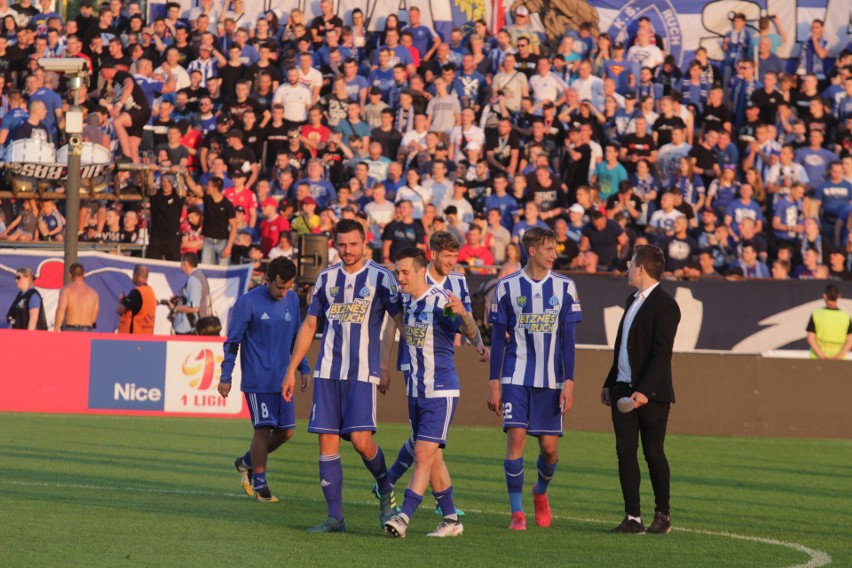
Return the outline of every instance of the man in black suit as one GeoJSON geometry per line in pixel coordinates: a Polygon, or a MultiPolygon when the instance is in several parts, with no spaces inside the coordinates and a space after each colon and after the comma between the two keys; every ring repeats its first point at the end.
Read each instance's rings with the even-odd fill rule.
{"type": "Polygon", "coordinates": [[[627,516],[611,533],[646,533],[640,510],[640,473],[637,455],[640,434],[645,458],[648,465],[656,503],[654,520],[646,532],[667,535],[671,530],[669,505],[670,489],[670,470],[664,451],[664,442],[670,406],[675,400],[672,384],[671,360],[674,340],[680,319],[680,310],[674,299],[660,287],[659,282],[665,263],[663,251],[656,246],[643,246],[638,248],[628,266],[628,284],[639,291],[629,297],[616,340],[612,367],[605,381],[601,396],[602,403],[610,407],[615,434],[620,480],[627,516]],[[618,404],[623,397],[630,400],[618,404]]]}

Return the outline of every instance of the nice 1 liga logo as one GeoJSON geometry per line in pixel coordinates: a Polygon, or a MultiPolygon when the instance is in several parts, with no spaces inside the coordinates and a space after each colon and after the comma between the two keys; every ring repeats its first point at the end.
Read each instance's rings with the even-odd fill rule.
{"type": "Polygon", "coordinates": [[[223,355],[215,355],[211,349],[205,348],[186,356],[182,364],[182,372],[190,387],[199,391],[207,391],[216,387],[218,384],[220,376],[220,365],[223,359],[223,355]]]}

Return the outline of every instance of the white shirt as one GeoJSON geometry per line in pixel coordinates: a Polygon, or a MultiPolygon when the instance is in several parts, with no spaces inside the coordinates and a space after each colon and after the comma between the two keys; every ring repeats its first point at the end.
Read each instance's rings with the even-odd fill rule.
{"type": "Polygon", "coordinates": [[[453,128],[450,134],[450,143],[454,145],[454,151],[455,160],[458,161],[466,158],[462,152],[466,149],[462,145],[463,138],[469,143],[473,142],[479,145],[482,150],[485,144],[485,133],[480,127],[473,125],[468,129],[464,131],[462,126],[457,126],[453,128]]]}
{"type": "Polygon", "coordinates": [[[167,70],[162,66],[161,66],[154,70],[154,74],[157,75],[168,76],[169,74],[174,75],[176,82],[176,88],[178,91],[188,87],[191,85],[190,77],[187,71],[182,66],[178,65],[173,70],[167,70]]]}
{"type": "Polygon", "coordinates": [[[595,108],[601,108],[604,99],[603,86],[603,81],[598,77],[591,75],[586,79],[578,78],[571,82],[571,88],[577,91],[578,97],[580,101],[588,99],[595,108]]]}
{"type": "Polygon", "coordinates": [[[278,87],[273,95],[273,104],[282,104],[284,107],[284,119],[291,122],[304,123],[307,118],[307,109],[312,100],[312,95],[310,91],[300,83],[294,86],[287,83],[278,87]]]}
{"type": "Polygon", "coordinates": [[[625,316],[622,329],[617,371],[617,382],[631,383],[632,379],[632,373],[629,361],[628,350],[628,340],[630,329],[637,313],[649,295],[659,285],[659,281],[649,287],[643,292],[636,292],[634,301],[630,306],[625,316]]]}
{"type": "Polygon", "coordinates": [[[634,64],[637,77],[641,67],[648,67],[652,69],[663,64],[664,57],[662,52],[654,43],[650,43],[646,46],[641,46],[637,44],[633,45],[628,51],[626,56],[626,60],[634,64]]]}
{"type": "Polygon", "coordinates": [[[310,89],[321,88],[323,81],[323,77],[320,71],[312,67],[307,73],[304,73],[300,67],[299,69],[299,82],[306,87],[310,89]]]}
{"type": "Polygon", "coordinates": [[[544,100],[548,100],[555,102],[559,100],[564,90],[568,88],[564,81],[556,75],[549,73],[545,77],[540,74],[533,75],[529,80],[529,87],[534,97],[534,102],[538,103],[544,100]]]}

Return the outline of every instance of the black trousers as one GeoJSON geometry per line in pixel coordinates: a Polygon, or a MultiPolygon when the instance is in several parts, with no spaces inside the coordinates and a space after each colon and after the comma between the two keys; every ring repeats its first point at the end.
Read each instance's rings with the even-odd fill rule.
{"type": "Polygon", "coordinates": [[[148,246],[146,250],[146,257],[150,259],[154,259],[172,261],[179,261],[181,257],[180,251],[181,240],[179,236],[172,239],[165,239],[151,238],[148,246]]]}
{"type": "Polygon", "coordinates": [[[664,450],[664,443],[670,407],[670,403],[657,402],[651,401],[645,405],[626,414],[617,410],[616,403],[618,399],[632,394],[633,390],[630,386],[619,382],[612,390],[611,395],[612,404],[611,412],[616,441],[620,483],[625,504],[625,511],[628,515],[640,517],[640,485],[641,477],[638,459],[638,443],[641,436],[644,457],[648,467],[656,504],[655,511],[668,515],[670,511],[670,469],[664,450]]]}

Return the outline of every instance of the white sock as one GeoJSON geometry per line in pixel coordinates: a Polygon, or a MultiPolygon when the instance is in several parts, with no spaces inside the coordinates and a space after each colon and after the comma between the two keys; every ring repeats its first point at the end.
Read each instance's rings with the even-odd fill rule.
{"type": "Polygon", "coordinates": [[[636,521],[637,522],[641,524],[642,522],[641,516],[637,517],[635,517],[631,515],[628,514],[627,516],[628,520],[636,521]]]}

